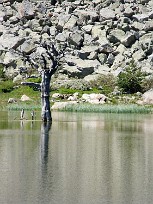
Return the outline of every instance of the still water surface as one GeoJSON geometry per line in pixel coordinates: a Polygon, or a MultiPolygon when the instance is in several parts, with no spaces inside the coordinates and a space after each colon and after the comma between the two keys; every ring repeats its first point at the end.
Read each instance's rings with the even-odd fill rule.
{"type": "MultiPolygon", "coordinates": [[[[153,204],[153,115],[142,115],[122,114],[118,115],[114,114],[76,113],[53,113],[53,122],[50,128],[42,125],[40,121],[21,121],[17,120],[19,112],[0,112],[0,204],[11,204],[153,204]]],[[[31,116],[27,114],[27,118],[31,116]]]]}

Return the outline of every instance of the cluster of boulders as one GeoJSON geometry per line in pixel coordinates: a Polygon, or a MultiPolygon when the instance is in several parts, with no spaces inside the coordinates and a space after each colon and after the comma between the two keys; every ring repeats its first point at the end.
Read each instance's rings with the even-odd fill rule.
{"type": "MultiPolygon", "coordinates": [[[[11,76],[15,79],[21,79],[31,74],[33,68],[27,59],[35,61],[38,55],[46,49],[42,47],[40,42],[44,41],[48,43],[52,42],[58,50],[64,50],[64,58],[59,70],[59,75],[66,74],[68,77],[83,78],[88,81],[102,74],[112,73],[117,76],[133,58],[139,67],[150,74],[153,73],[153,0],[96,0],[92,1],[88,0],[71,0],[55,1],[15,0],[0,0],[0,64],[4,65],[4,70],[7,75],[11,76]]],[[[39,63],[37,72],[41,70],[41,62],[39,63]]]]}
{"type": "Polygon", "coordinates": [[[73,105],[79,103],[84,103],[84,102],[92,104],[103,104],[107,101],[107,97],[103,94],[94,94],[96,93],[88,94],[84,94],[80,97],[79,98],[79,93],[77,92],[75,93],[74,94],[69,96],[66,101],[62,102],[64,101],[57,101],[57,99],[61,99],[64,98],[63,94],[56,93],[52,95],[52,99],[54,102],[54,106],[53,104],[52,109],[57,110],[55,109],[60,109],[64,108],[68,105],[72,105],[73,103],[73,105]]]}
{"type": "Polygon", "coordinates": [[[26,95],[24,95],[26,94],[22,95],[20,100],[19,100],[15,98],[10,98],[8,99],[8,103],[17,103],[19,101],[25,102],[26,101],[31,101],[32,99],[26,95]]]}
{"type": "MultiPolygon", "coordinates": [[[[98,94],[94,93],[90,94],[83,94],[81,97],[78,92],[75,93],[71,95],[67,94],[54,93],[51,97],[51,101],[55,104],[52,105],[52,109],[55,110],[63,109],[64,108],[69,105],[74,105],[82,103],[97,104],[95,105],[102,104],[100,105],[107,103],[107,104],[111,104],[112,103],[112,99],[103,94],[98,94]]],[[[153,103],[153,89],[151,89],[142,94],[139,92],[134,96],[127,96],[122,95],[118,96],[118,100],[117,98],[118,103],[126,104],[131,103],[129,104],[134,103],[140,105],[152,105],[153,103]]]]}

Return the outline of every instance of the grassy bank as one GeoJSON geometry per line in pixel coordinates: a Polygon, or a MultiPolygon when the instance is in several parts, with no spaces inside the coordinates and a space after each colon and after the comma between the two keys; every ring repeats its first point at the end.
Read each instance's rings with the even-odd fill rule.
{"type": "Polygon", "coordinates": [[[78,112],[95,112],[100,113],[98,112],[105,113],[152,113],[152,108],[147,106],[141,106],[134,104],[124,105],[126,104],[114,105],[103,105],[85,104],[79,104],[75,105],[69,105],[62,109],[61,110],[61,111],[78,112]]]}
{"type": "Polygon", "coordinates": [[[0,93],[0,109],[3,110],[21,110],[23,108],[27,110],[37,110],[41,108],[40,101],[40,92],[38,91],[34,91],[32,88],[28,87],[22,87],[18,88],[13,90],[13,91],[5,93],[0,93]],[[32,100],[23,102],[20,100],[22,95],[26,94],[25,95],[29,96],[28,97],[32,100]],[[9,105],[8,101],[11,97],[12,98],[16,99],[17,102],[15,103],[10,103],[9,105]]]}
{"type": "Polygon", "coordinates": [[[41,105],[40,104],[36,104],[28,103],[30,104],[26,103],[22,103],[18,104],[11,104],[7,105],[6,109],[7,107],[7,110],[11,110],[18,111],[23,109],[26,110],[41,110],[41,105]]]}
{"type": "MultiPolygon", "coordinates": [[[[130,98],[129,102],[125,96],[121,96],[119,99],[118,95],[116,99],[112,98],[111,105],[109,104],[99,105],[84,103],[80,103],[76,105],[69,105],[66,107],[58,111],[88,112],[92,112],[111,113],[152,113],[152,107],[150,106],[140,106],[133,103],[133,102],[137,100],[137,98],[133,100],[132,102],[130,98]]],[[[28,87],[24,87],[22,86],[16,89],[15,89],[8,93],[0,93],[0,109],[3,110],[19,110],[23,109],[28,110],[41,110],[41,102],[40,95],[41,95],[39,91],[34,91],[32,88],[28,87]],[[23,94],[27,95],[32,100],[23,102],[20,99],[23,94]],[[8,98],[14,98],[18,101],[15,103],[8,103],[8,98]]],[[[65,94],[65,89],[64,92],[62,89],[58,91],[65,94]]],[[[66,90],[66,95],[68,91],[70,90],[66,90]]],[[[58,100],[63,101],[62,99],[58,99],[58,100]]],[[[79,93],[80,95],[84,93],[79,93]]],[[[129,97],[132,98],[132,97],[133,96],[129,97]]]]}

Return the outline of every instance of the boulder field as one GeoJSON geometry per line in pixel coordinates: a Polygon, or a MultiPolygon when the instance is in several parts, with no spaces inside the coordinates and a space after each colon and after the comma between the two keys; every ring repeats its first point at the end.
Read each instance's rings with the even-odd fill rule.
{"type": "MultiPolygon", "coordinates": [[[[29,58],[34,60],[41,51],[42,48],[40,42],[44,41],[48,43],[52,42],[56,48],[61,49],[65,47],[63,60],[58,71],[58,75],[67,75],[68,78],[78,78],[87,80],[91,80],[102,74],[106,75],[110,73],[117,76],[129,63],[133,58],[139,68],[151,75],[153,74],[153,0],[96,0],[92,1],[88,0],[75,1],[70,0],[64,1],[56,1],[15,0],[0,0],[0,63],[4,68],[5,73],[13,78],[20,76],[20,78],[28,76],[32,73],[33,68],[27,59],[29,58]]],[[[39,73],[41,66],[41,62],[35,72],[39,73]]]]}

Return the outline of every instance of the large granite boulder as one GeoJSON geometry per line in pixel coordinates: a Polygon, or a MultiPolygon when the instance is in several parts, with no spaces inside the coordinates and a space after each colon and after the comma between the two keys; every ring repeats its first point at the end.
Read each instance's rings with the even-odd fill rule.
{"type": "Polygon", "coordinates": [[[153,104],[153,89],[148,90],[150,91],[145,92],[142,96],[142,100],[144,104],[153,104]]]}
{"type": "Polygon", "coordinates": [[[51,109],[54,110],[58,110],[63,109],[67,106],[70,105],[74,105],[78,103],[77,101],[69,101],[65,102],[56,102],[52,105],[51,109]]]}
{"type": "Polygon", "coordinates": [[[98,94],[92,93],[94,94],[83,94],[81,99],[83,100],[81,101],[87,102],[93,104],[104,104],[106,102],[107,98],[104,94],[98,94]]]}

